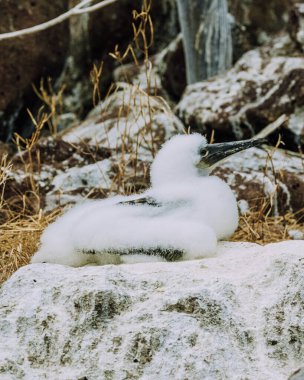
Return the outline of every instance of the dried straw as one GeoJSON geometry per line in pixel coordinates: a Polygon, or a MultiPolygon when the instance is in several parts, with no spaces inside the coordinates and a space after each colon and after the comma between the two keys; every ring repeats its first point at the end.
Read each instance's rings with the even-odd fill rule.
{"type": "Polygon", "coordinates": [[[0,284],[8,278],[18,269],[23,266],[28,264],[32,255],[34,254],[38,247],[40,236],[44,229],[49,223],[53,222],[60,213],[61,212],[57,210],[46,216],[39,214],[31,217],[27,217],[20,219],[13,219],[0,226],[0,269],[1,267],[0,276],[0,284]]]}

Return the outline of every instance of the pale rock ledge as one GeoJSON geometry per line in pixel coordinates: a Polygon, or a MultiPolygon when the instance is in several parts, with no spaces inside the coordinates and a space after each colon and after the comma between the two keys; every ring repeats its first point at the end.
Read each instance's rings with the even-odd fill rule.
{"type": "Polygon", "coordinates": [[[220,243],[218,257],[194,261],[169,263],[159,262],[97,267],[72,268],[58,265],[44,264],[29,265],[20,269],[0,289],[0,379],[58,379],[62,380],[129,379],[175,379],[207,380],[225,379],[286,380],[304,361],[304,241],[289,241],[265,246],[246,243],[220,243]]]}

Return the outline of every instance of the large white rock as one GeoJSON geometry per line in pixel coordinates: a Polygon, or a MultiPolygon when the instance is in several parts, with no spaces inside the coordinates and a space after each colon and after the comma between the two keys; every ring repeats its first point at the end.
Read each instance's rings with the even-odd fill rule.
{"type": "Polygon", "coordinates": [[[246,243],[221,243],[217,257],[195,261],[168,263],[160,262],[98,267],[71,268],[59,265],[39,264],[23,267],[5,283],[0,291],[0,379],[58,379],[62,380],[99,379],[174,379],[209,380],[224,379],[264,379],[284,380],[304,362],[304,241],[290,241],[264,246],[246,243]]]}

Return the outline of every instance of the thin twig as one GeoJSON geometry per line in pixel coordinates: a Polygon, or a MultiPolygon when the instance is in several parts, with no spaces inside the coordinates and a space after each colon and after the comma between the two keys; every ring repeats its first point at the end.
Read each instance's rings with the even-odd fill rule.
{"type": "Polygon", "coordinates": [[[117,2],[119,0],[105,0],[94,5],[88,6],[93,0],[83,0],[78,4],[74,7],[68,11],[60,15],[55,18],[43,23],[27,28],[12,32],[9,32],[0,34],[0,41],[20,37],[26,35],[33,34],[45,30],[62,22],[68,19],[73,16],[92,12],[102,8],[113,3],[117,2]]]}
{"type": "Polygon", "coordinates": [[[271,134],[272,133],[282,125],[289,118],[284,114],[282,115],[272,123],[268,125],[256,135],[255,134],[254,138],[264,138],[271,134]]]}

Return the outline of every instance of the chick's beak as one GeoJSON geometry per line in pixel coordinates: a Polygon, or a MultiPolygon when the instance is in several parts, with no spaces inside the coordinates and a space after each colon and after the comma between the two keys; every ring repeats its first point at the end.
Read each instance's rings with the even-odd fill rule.
{"type": "Polygon", "coordinates": [[[262,138],[258,139],[251,139],[239,141],[211,144],[202,149],[201,154],[202,160],[201,158],[200,166],[209,167],[209,168],[213,166],[231,155],[249,148],[261,145],[267,143],[267,139],[262,138]]]}

